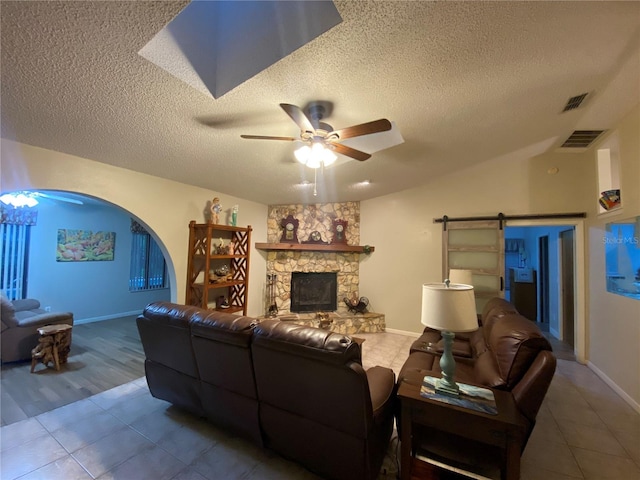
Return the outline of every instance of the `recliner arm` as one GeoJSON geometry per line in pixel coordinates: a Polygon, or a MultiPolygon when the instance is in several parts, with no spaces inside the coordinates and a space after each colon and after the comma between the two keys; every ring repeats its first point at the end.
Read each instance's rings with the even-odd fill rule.
{"type": "Polygon", "coordinates": [[[25,328],[23,327],[43,326],[48,324],[63,323],[73,323],[73,314],[70,312],[50,312],[45,313],[32,316],[19,320],[16,327],[25,328]]]}
{"type": "Polygon", "coordinates": [[[395,384],[395,374],[391,369],[379,366],[375,366],[366,370],[367,377],[371,399],[374,418],[388,406],[393,399],[395,384]]]}
{"type": "Polygon", "coordinates": [[[531,422],[535,422],[535,419],[554,375],[556,367],[556,357],[549,351],[544,350],[539,352],[534,361],[520,381],[516,384],[512,390],[513,397],[520,410],[527,418],[531,422]]]}
{"type": "Polygon", "coordinates": [[[35,299],[28,298],[26,299],[18,299],[11,301],[13,307],[16,312],[39,309],[41,305],[39,301],[35,299]]]}

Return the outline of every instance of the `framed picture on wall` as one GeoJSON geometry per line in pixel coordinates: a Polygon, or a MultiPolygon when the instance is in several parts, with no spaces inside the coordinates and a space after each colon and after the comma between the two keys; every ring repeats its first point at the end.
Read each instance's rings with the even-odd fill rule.
{"type": "Polygon", "coordinates": [[[115,232],[111,232],[99,231],[95,232],[88,230],[58,229],[57,240],[56,261],[61,262],[96,261],[114,261],[115,232]]]}

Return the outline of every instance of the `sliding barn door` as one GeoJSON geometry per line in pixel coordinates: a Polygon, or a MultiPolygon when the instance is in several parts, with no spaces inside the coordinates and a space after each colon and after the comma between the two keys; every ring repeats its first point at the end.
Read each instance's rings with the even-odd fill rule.
{"type": "Polygon", "coordinates": [[[504,231],[497,220],[481,220],[477,221],[451,222],[443,223],[443,279],[448,277],[450,269],[456,269],[471,270],[476,302],[476,309],[479,314],[489,299],[496,296],[504,297],[504,231]]]}

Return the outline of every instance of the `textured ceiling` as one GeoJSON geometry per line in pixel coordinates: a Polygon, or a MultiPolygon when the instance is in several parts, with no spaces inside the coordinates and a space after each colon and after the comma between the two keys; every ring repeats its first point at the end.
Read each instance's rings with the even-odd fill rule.
{"type": "Polygon", "coordinates": [[[266,204],[362,200],[421,185],[445,173],[493,158],[556,149],[574,129],[608,129],[640,100],[640,2],[481,2],[335,1],[343,22],[219,98],[203,94],[140,56],[137,52],[189,2],[109,2],[1,1],[1,137],[203,187],[266,204]],[[299,130],[277,104],[290,103],[302,106],[314,100],[333,102],[333,112],[326,121],[337,129],[385,117],[397,123],[405,143],[379,152],[365,162],[348,161],[327,169],[318,183],[318,197],[311,196],[312,187],[299,185],[302,180],[313,180],[313,171],[294,163],[292,142],[241,140],[240,134],[296,136],[299,130]],[[590,92],[583,107],[566,113],[560,113],[569,97],[590,92]],[[355,186],[364,180],[372,181],[368,187],[355,186]]]}

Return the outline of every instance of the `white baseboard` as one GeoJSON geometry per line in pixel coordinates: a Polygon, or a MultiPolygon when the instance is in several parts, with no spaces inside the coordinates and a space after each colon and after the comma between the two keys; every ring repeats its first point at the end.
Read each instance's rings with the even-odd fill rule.
{"type": "Polygon", "coordinates": [[[387,328],[385,328],[385,332],[390,333],[403,335],[418,338],[422,333],[411,332],[402,330],[387,328]]]}
{"type": "Polygon", "coordinates": [[[610,387],[630,405],[636,412],[640,413],[640,403],[637,402],[623,390],[615,383],[603,372],[599,369],[592,363],[587,361],[587,366],[601,379],[610,387]]]}
{"type": "Polygon", "coordinates": [[[91,323],[118,318],[126,316],[138,315],[142,313],[142,310],[136,310],[134,311],[126,312],[122,312],[114,314],[96,317],[92,317],[76,320],[78,319],[74,319],[74,325],[84,324],[91,323]]]}

